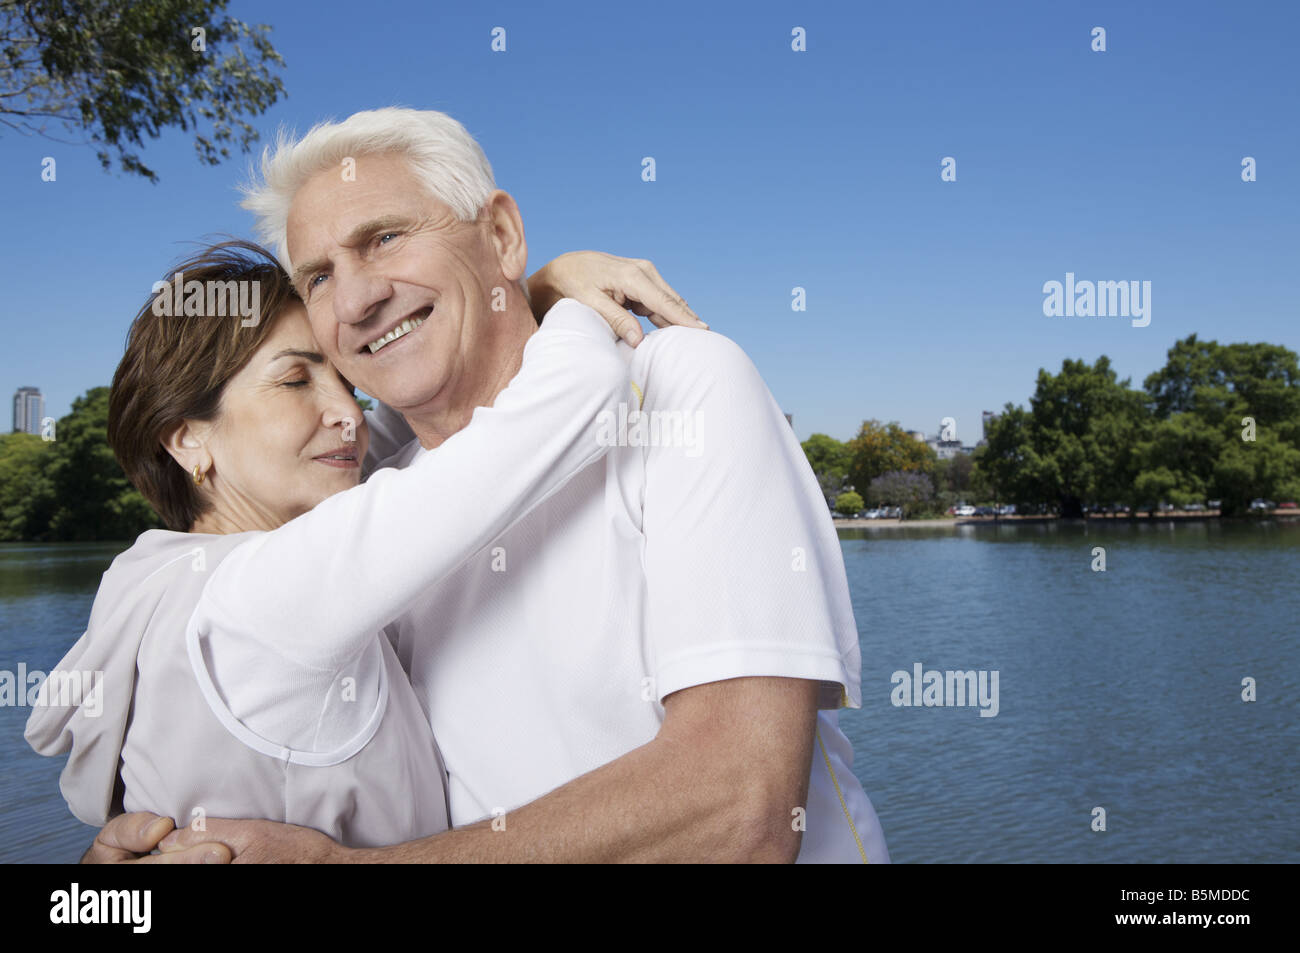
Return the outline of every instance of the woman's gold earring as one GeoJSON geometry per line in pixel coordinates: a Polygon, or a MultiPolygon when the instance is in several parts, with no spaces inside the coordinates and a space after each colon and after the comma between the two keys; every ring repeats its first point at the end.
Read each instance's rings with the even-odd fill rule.
{"type": "Polygon", "coordinates": [[[196,464],[193,469],[193,481],[195,485],[200,485],[204,482],[205,474],[200,469],[200,465],[196,464]]]}

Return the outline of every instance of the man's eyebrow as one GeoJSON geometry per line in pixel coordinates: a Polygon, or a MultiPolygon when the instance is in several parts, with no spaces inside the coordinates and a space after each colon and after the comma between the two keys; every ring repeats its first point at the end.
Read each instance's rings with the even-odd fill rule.
{"type": "MultiPolygon", "coordinates": [[[[342,243],[344,247],[355,247],[376,233],[409,227],[410,221],[407,217],[396,215],[389,215],[367,221],[356,226],[347,234],[342,243]]],[[[291,280],[293,286],[298,287],[301,281],[310,275],[323,270],[328,267],[328,261],[323,259],[315,259],[295,268],[291,280]]]]}
{"type": "Polygon", "coordinates": [[[303,264],[296,267],[292,275],[290,280],[295,289],[299,288],[302,281],[309,275],[317,272],[325,268],[329,263],[322,259],[317,259],[303,264]]]}

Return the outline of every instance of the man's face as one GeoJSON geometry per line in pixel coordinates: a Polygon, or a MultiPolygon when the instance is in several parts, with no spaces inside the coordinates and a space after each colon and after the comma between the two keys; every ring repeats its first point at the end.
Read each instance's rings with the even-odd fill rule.
{"type": "Polygon", "coordinates": [[[313,177],[296,193],[288,220],[288,251],[295,268],[294,282],[305,302],[313,331],[322,353],[358,388],[403,412],[428,406],[440,396],[446,400],[483,360],[489,327],[492,288],[507,283],[488,222],[460,223],[448,206],[429,195],[400,155],[358,156],[354,181],[345,181],[339,170],[326,170],[313,177]]]}

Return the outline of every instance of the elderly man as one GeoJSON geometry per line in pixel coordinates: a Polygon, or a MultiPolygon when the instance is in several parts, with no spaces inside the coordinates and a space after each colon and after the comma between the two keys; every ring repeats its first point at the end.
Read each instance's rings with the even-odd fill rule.
{"type": "MultiPolygon", "coordinates": [[[[427,712],[447,768],[451,832],[380,850],[348,851],[315,833],[262,821],[207,821],[207,832],[178,831],[162,843],[166,851],[221,840],[242,860],[615,861],[888,861],[879,821],[851,769],[853,750],[836,724],[835,709],[860,705],[857,638],[839,546],[816,481],[782,414],[749,359],[731,340],[710,331],[676,327],[653,332],[635,349],[620,343],[632,381],[627,407],[602,430],[614,448],[424,596],[387,630],[427,712]]],[[[404,467],[467,425],[476,407],[489,406],[520,368],[523,346],[537,327],[522,287],[527,251],[520,212],[510,195],[496,188],[487,158],[460,124],[440,113],[384,108],[318,127],[263,159],[264,182],[245,201],[295,279],[320,346],[342,375],[401,415],[414,437],[399,447],[403,429],[376,415],[371,453],[397,450],[380,465],[404,467]]],[[[113,846],[143,848],[135,828],[109,826],[91,856],[109,860],[113,846]]]]}

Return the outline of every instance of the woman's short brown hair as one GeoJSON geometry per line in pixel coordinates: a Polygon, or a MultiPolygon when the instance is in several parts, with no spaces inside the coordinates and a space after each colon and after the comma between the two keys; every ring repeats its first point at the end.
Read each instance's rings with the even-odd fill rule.
{"type": "MultiPolygon", "coordinates": [[[[162,444],[162,436],[183,419],[210,421],[218,416],[224,388],[259,348],[285,306],[298,299],[290,279],[269,251],[251,242],[234,240],[213,245],[175,266],[163,280],[167,288],[155,291],[137,314],[128,333],[125,353],[114,375],[110,395],[107,428],[108,443],[129,480],[143,494],[171,530],[188,531],[211,504],[203,500],[191,479],[162,444]],[[208,315],[206,307],[173,308],[171,299],[159,301],[160,297],[184,299],[176,284],[188,289],[194,280],[204,288],[220,290],[218,314],[208,315]],[[250,322],[225,295],[233,287],[245,289],[247,301],[258,301],[257,313],[250,322]],[[173,315],[173,310],[203,310],[205,314],[173,315]],[[232,286],[228,282],[257,284],[232,286]]],[[[213,303],[216,294],[208,293],[204,303],[213,303]]]]}

